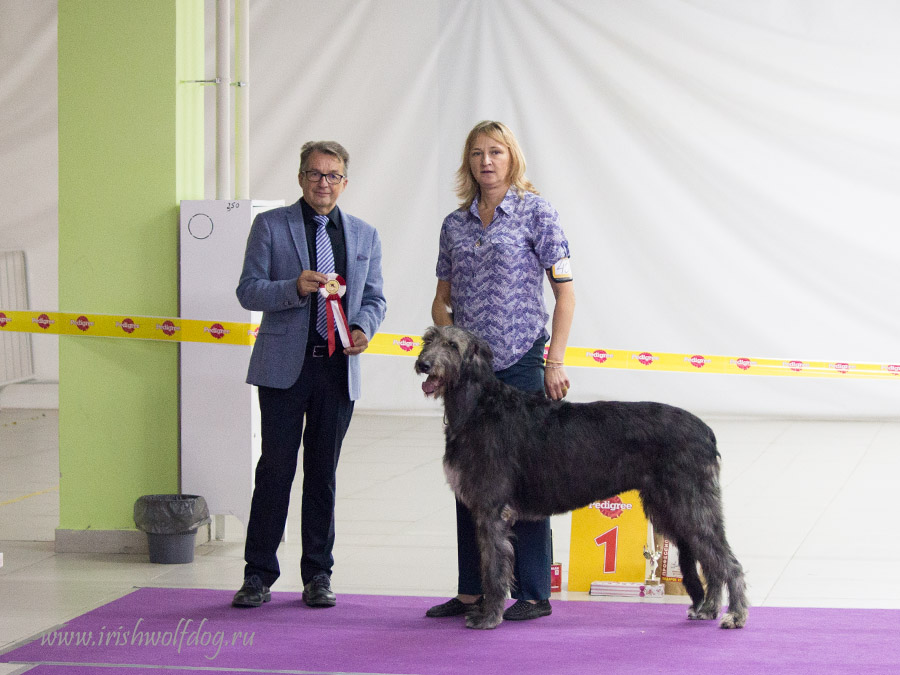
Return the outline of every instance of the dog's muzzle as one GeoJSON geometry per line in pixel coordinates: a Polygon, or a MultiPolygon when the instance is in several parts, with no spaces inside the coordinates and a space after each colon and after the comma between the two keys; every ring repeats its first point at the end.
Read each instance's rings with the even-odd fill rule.
{"type": "Polygon", "coordinates": [[[426,396],[439,396],[442,383],[442,379],[432,374],[431,373],[432,364],[427,360],[417,359],[415,365],[415,369],[418,374],[425,374],[429,376],[422,384],[422,390],[426,396]]]}

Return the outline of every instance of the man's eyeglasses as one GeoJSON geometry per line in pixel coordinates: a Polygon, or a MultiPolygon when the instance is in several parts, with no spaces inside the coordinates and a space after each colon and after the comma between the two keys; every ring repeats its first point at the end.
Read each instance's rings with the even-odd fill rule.
{"type": "Polygon", "coordinates": [[[307,180],[313,183],[318,183],[321,179],[324,176],[328,184],[332,185],[336,185],[346,177],[344,175],[333,173],[324,174],[318,171],[312,170],[309,170],[300,172],[305,176],[307,180]]]}

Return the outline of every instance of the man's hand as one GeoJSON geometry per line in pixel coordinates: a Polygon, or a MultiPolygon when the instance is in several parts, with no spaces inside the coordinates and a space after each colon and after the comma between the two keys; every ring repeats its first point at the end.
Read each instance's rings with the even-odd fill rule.
{"type": "Polygon", "coordinates": [[[297,281],[297,286],[299,297],[305,297],[311,293],[317,293],[321,283],[325,283],[327,279],[326,275],[313,270],[303,270],[297,281]]]}
{"type": "Polygon", "coordinates": [[[369,342],[367,337],[363,331],[359,329],[353,329],[350,336],[354,345],[353,347],[348,347],[343,350],[343,353],[348,356],[360,354],[367,349],[369,342]]]}

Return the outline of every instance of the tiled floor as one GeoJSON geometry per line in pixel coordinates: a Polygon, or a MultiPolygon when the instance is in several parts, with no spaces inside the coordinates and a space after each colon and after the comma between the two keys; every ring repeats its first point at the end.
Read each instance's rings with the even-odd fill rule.
{"type": "MultiPolygon", "coordinates": [[[[746,571],[751,602],[756,605],[900,608],[900,587],[895,580],[900,564],[900,537],[895,537],[897,484],[900,473],[900,421],[874,422],[707,419],[717,434],[723,459],[723,486],[729,538],[746,571]]],[[[227,519],[225,539],[198,546],[194,563],[187,565],[152,565],[145,556],[54,554],[53,539],[58,510],[57,412],[7,409],[0,412],[0,591],[0,650],[127,593],[134,586],[196,587],[237,589],[242,577],[242,529],[239,521],[227,519]]],[[[455,537],[453,499],[441,473],[442,427],[438,417],[401,417],[356,413],[346,440],[339,472],[338,532],[333,587],[339,593],[410,594],[449,597],[455,588],[455,537]]],[[[280,556],[284,572],[274,590],[300,591],[298,514],[292,511],[280,556]]],[[[553,518],[555,557],[568,567],[569,516],[553,518]]],[[[589,599],[585,593],[567,593],[564,584],[563,599],[589,599]]],[[[0,663],[0,675],[15,669],[0,663]]]]}

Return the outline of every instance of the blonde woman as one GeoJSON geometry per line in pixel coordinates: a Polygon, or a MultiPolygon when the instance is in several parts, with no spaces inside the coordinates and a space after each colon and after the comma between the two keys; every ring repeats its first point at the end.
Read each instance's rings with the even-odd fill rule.
{"type": "MultiPolygon", "coordinates": [[[[564,398],[571,384],[562,365],[575,305],[568,244],[556,211],[525,177],[525,159],[512,131],[500,121],[481,121],[468,134],[456,180],[460,207],[445,218],[441,230],[437,271],[438,282],[431,315],[436,326],[453,324],[474,331],[491,345],[496,378],[521,390],[540,392],[555,400],[564,398]],[[549,317],[543,298],[545,276],[549,282],[555,299],[552,317],[552,340],[545,364],[543,352],[549,336],[546,327],[549,317]]],[[[551,549],[549,519],[533,522],[520,521],[513,527],[515,554],[515,603],[503,613],[506,620],[527,620],[549,615],[551,549]]],[[[425,612],[430,617],[462,615],[481,599],[480,563],[473,521],[466,507],[457,501],[457,531],[459,575],[458,596],[425,612]]]]}

